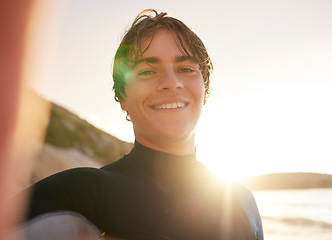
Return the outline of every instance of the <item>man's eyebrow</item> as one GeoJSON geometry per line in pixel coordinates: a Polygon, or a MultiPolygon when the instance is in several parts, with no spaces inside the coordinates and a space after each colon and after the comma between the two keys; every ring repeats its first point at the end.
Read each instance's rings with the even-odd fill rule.
{"type": "Polygon", "coordinates": [[[143,62],[150,63],[160,63],[160,60],[158,58],[154,57],[149,57],[145,58],[140,58],[135,61],[134,67],[143,62]]]}
{"type": "MultiPolygon", "coordinates": [[[[149,57],[145,58],[140,58],[135,61],[133,68],[137,66],[139,64],[143,62],[148,63],[159,63],[162,61],[159,58],[155,57],[149,57]]],[[[196,63],[198,63],[197,59],[193,56],[187,55],[180,55],[175,58],[175,62],[178,63],[182,62],[189,61],[196,63]]]]}
{"type": "Polygon", "coordinates": [[[178,56],[175,58],[175,62],[180,63],[178,62],[191,61],[197,63],[198,63],[197,59],[193,56],[187,55],[180,55],[182,56],[178,56]]]}

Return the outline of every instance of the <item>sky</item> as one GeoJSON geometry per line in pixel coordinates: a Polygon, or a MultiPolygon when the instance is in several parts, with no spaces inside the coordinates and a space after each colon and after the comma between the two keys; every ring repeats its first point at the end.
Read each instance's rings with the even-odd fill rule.
{"type": "Polygon", "coordinates": [[[122,35],[140,11],[149,8],[167,12],[171,16],[178,18],[188,25],[202,40],[208,50],[214,66],[211,82],[212,93],[205,106],[195,133],[198,160],[220,175],[231,178],[279,172],[309,172],[332,173],[332,93],[332,2],[328,0],[261,0],[175,1],[145,0],[141,1],[81,0],[50,0],[38,2],[32,23],[29,49],[30,53],[28,71],[34,80],[29,84],[45,98],[63,106],[103,130],[123,140],[134,142],[134,138],[131,123],[126,121],[118,103],[113,100],[111,69],[113,59],[122,35]]]}

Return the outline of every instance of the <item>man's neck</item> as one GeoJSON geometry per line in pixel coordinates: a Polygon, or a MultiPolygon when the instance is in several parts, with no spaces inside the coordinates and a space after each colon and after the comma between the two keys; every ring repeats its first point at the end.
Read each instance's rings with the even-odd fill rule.
{"type": "Polygon", "coordinates": [[[190,138],[184,139],[175,139],[169,140],[167,139],[163,140],[157,139],[159,140],[155,141],[152,139],[147,139],[143,137],[137,136],[136,137],[136,141],[137,141],[141,144],[147,147],[155,150],[172,154],[177,155],[188,155],[193,153],[197,150],[196,149],[194,142],[194,137],[193,134],[190,138]]]}

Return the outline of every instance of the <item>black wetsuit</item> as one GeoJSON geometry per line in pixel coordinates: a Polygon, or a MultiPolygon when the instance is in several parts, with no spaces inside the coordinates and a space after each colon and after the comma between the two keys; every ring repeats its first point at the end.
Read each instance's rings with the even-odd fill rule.
{"type": "Polygon", "coordinates": [[[81,214],[109,236],[115,236],[127,239],[144,240],[165,239],[179,240],[256,239],[263,239],[261,222],[254,198],[248,190],[237,184],[227,184],[210,173],[196,158],[195,154],[186,156],[178,156],[160,152],[147,148],[136,142],[132,151],[121,159],[99,169],[91,168],[80,168],[68,170],[49,177],[35,184],[33,189],[33,195],[28,215],[28,220],[45,213],[64,210],[73,211],[81,214]]]}

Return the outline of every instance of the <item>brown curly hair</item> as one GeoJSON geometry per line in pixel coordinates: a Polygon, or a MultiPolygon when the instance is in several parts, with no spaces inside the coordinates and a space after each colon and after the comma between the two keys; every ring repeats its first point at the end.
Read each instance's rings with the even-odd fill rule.
{"type": "Polygon", "coordinates": [[[199,64],[205,87],[205,93],[208,97],[210,91],[209,86],[210,80],[210,76],[213,70],[213,66],[206,49],[203,43],[199,37],[182,22],[172,17],[167,17],[167,12],[158,12],[152,9],[146,9],[138,15],[129,29],[125,34],[118,48],[114,58],[113,69],[113,80],[114,82],[113,89],[115,93],[115,100],[119,102],[126,95],[125,90],[126,83],[125,78],[126,74],[131,71],[136,61],[146,49],[142,51],[140,47],[143,41],[148,38],[153,37],[156,32],[161,29],[165,29],[169,30],[175,34],[177,43],[181,51],[188,56],[192,54],[199,64]]]}

